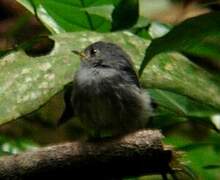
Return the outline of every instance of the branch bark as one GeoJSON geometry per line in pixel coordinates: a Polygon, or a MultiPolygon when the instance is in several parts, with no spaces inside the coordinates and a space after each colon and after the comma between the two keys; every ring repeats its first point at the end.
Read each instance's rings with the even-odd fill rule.
{"type": "Polygon", "coordinates": [[[173,158],[173,154],[171,150],[165,150],[161,142],[162,134],[157,130],[143,130],[115,139],[111,139],[103,141],[89,142],[83,142],[79,141],[44,147],[37,150],[36,151],[26,152],[16,155],[6,156],[0,158],[0,179],[33,179],[46,177],[55,178],[53,177],[59,178],[70,177],[75,178],[80,177],[80,179],[87,178],[106,179],[110,177],[114,179],[130,176],[134,176],[152,174],[162,174],[169,173],[171,169],[169,166],[173,158]]]}

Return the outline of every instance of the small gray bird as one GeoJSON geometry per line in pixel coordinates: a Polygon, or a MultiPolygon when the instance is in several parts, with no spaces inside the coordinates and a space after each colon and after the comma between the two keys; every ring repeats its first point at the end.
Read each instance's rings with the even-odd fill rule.
{"type": "Polygon", "coordinates": [[[74,78],[71,94],[67,94],[66,99],[66,108],[60,120],[59,125],[68,120],[67,111],[71,112],[71,116],[78,117],[89,137],[94,137],[96,138],[122,135],[145,127],[152,112],[150,101],[150,98],[146,92],[140,86],[136,72],[135,72],[130,58],[118,45],[111,43],[99,41],[88,46],[83,52],[73,51],[73,52],[81,56],[81,65],[74,78]]]}

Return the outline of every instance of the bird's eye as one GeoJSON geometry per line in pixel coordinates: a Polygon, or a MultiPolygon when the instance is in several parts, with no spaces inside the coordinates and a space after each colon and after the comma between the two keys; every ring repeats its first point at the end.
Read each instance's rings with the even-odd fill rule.
{"type": "Polygon", "coordinates": [[[92,48],[90,51],[90,55],[93,56],[95,56],[97,52],[97,49],[92,48]]]}

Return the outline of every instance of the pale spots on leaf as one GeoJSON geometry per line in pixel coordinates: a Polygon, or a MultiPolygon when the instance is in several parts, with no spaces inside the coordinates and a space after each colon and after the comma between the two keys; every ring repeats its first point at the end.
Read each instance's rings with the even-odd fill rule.
{"type": "Polygon", "coordinates": [[[49,62],[45,62],[47,63],[40,64],[39,68],[41,69],[39,70],[45,71],[49,70],[52,66],[49,62]]]}
{"type": "Polygon", "coordinates": [[[6,61],[2,61],[4,60],[0,61],[0,65],[3,66],[6,64],[6,61]]]}
{"type": "Polygon", "coordinates": [[[6,82],[4,86],[5,87],[2,87],[3,92],[4,91],[10,88],[11,86],[11,84],[12,86],[14,81],[12,80],[10,80],[6,82]]]}
{"type": "Polygon", "coordinates": [[[151,70],[155,72],[159,71],[158,70],[158,67],[156,65],[152,65],[151,70]]]}
{"type": "Polygon", "coordinates": [[[87,38],[89,36],[85,33],[83,34],[82,34],[80,39],[83,37],[87,38]]]}
{"type": "Polygon", "coordinates": [[[28,88],[28,85],[25,83],[23,84],[21,84],[19,88],[20,93],[21,92],[25,92],[28,88]]]}
{"type": "Polygon", "coordinates": [[[41,94],[41,92],[39,91],[35,91],[37,92],[31,92],[30,97],[31,100],[34,100],[38,98],[41,94]]]}
{"type": "Polygon", "coordinates": [[[25,80],[25,82],[30,82],[34,80],[30,77],[26,77],[25,80]]]}
{"type": "Polygon", "coordinates": [[[12,53],[4,57],[1,61],[1,65],[3,66],[7,64],[7,63],[11,63],[15,61],[16,60],[15,56],[18,55],[16,53],[12,53]]]}
{"type": "Polygon", "coordinates": [[[68,57],[66,58],[65,56],[63,59],[64,64],[68,65],[69,67],[71,64],[68,57]]]}
{"type": "Polygon", "coordinates": [[[42,94],[45,95],[49,92],[47,90],[43,90],[42,94]]]}
{"type": "Polygon", "coordinates": [[[92,37],[91,37],[88,39],[86,40],[89,41],[91,43],[93,43],[101,40],[101,38],[99,37],[94,37],[96,36],[92,37]]]}
{"type": "Polygon", "coordinates": [[[23,68],[21,72],[22,76],[24,74],[26,74],[32,71],[31,70],[30,68],[25,68],[24,69],[23,68]]]}
{"type": "Polygon", "coordinates": [[[40,76],[40,74],[36,74],[32,77],[33,81],[39,80],[38,79],[40,76]]]}
{"type": "Polygon", "coordinates": [[[22,101],[25,102],[25,101],[29,100],[29,94],[26,94],[28,95],[23,96],[22,101]]]}
{"type": "Polygon", "coordinates": [[[133,37],[134,36],[133,33],[126,31],[122,33],[126,34],[124,35],[132,36],[133,37]]]}
{"type": "Polygon", "coordinates": [[[55,84],[54,82],[50,82],[48,85],[48,87],[49,89],[54,88],[55,84]]]}
{"type": "Polygon", "coordinates": [[[79,39],[81,40],[79,41],[83,42],[87,42],[89,40],[87,38],[83,37],[79,39]]]}
{"type": "Polygon", "coordinates": [[[21,116],[21,114],[19,112],[15,111],[14,111],[10,114],[12,114],[11,118],[12,117],[11,119],[16,119],[16,118],[21,116]]]}
{"type": "Polygon", "coordinates": [[[23,103],[29,100],[30,95],[28,94],[27,94],[23,96],[17,96],[17,100],[16,98],[18,104],[23,103]]]}
{"type": "Polygon", "coordinates": [[[48,80],[52,80],[55,79],[55,74],[51,74],[53,73],[49,74],[45,74],[44,77],[44,78],[48,80]]]}
{"type": "Polygon", "coordinates": [[[173,68],[172,64],[166,64],[164,68],[166,69],[164,70],[171,71],[173,70],[173,68]]]}
{"type": "Polygon", "coordinates": [[[14,80],[15,79],[21,76],[19,75],[21,74],[17,73],[15,74],[14,74],[13,78],[14,76],[14,80]]]}
{"type": "Polygon", "coordinates": [[[41,83],[40,82],[39,87],[41,89],[47,89],[49,87],[49,83],[45,81],[41,83]]]}
{"type": "Polygon", "coordinates": [[[17,107],[18,106],[14,105],[10,108],[7,108],[7,113],[10,113],[12,115],[11,119],[14,119],[18,117],[19,115],[20,117],[20,113],[18,112],[17,111],[17,107]]]}

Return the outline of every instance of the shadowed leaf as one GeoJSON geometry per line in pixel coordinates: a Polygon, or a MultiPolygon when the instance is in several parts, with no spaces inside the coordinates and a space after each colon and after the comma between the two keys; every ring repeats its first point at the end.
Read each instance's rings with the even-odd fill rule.
{"type": "Polygon", "coordinates": [[[155,55],[160,53],[165,52],[177,51],[209,58],[215,60],[220,60],[220,25],[219,27],[220,21],[220,12],[213,12],[208,14],[203,15],[192,18],[185,21],[173,28],[170,32],[163,36],[152,41],[149,47],[146,51],[144,59],[140,67],[139,73],[142,74],[145,67],[149,62],[155,55]]]}

